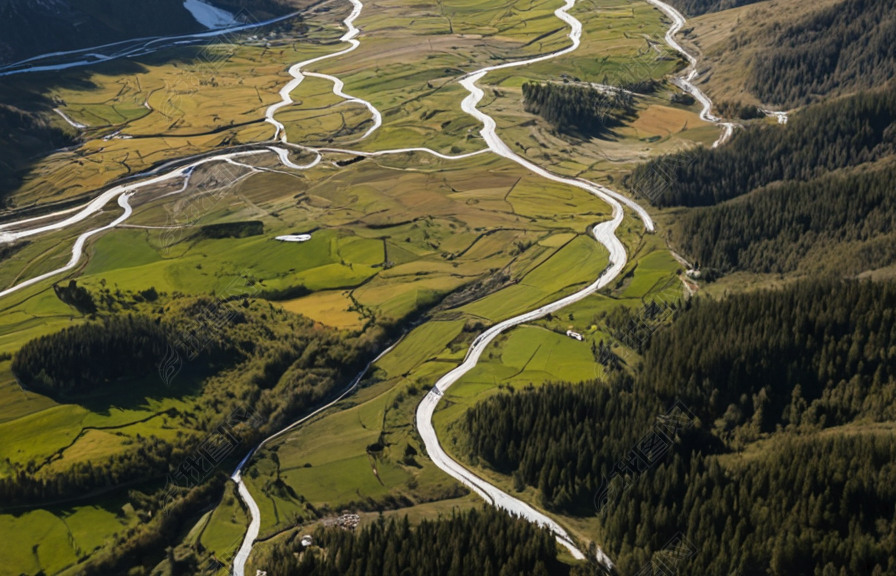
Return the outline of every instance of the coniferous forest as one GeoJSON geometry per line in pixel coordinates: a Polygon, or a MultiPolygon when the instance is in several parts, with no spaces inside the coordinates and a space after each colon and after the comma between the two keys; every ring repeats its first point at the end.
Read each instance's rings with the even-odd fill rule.
{"type": "Polygon", "coordinates": [[[632,114],[634,101],[632,93],[619,89],[610,89],[604,90],[580,84],[548,83],[525,83],[522,87],[525,111],[542,116],[560,132],[577,134],[588,137],[600,135],[621,124],[621,118],[632,114]]]}
{"type": "Polygon", "coordinates": [[[731,296],[720,302],[702,298],[682,309],[670,327],[657,331],[645,351],[642,370],[632,380],[625,376],[578,386],[559,385],[497,395],[477,405],[460,421],[458,433],[469,438],[469,458],[513,476],[516,486],[536,486],[546,507],[576,515],[598,514],[606,530],[605,546],[623,574],[634,572],[679,531],[700,549],[682,569],[690,573],[793,574],[896,573],[896,450],[889,436],[896,413],[896,284],[824,281],[801,283],[782,290],[731,296]],[[670,440],[649,452],[643,447],[675,404],[685,407],[689,422],[664,435],[670,440]]]}
{"type": "Polygon", "coordinates": [[[635,169],[628,181],[631,188],[646,194],[657,206],[685,206],[697,209],[683,211],[670,224],[670,241],[702,268],[724,273],[736,270],[764,273],[788,273],[854,274],[891,265],[896,259],[891,236],[895,217],[892,186],[895,173],[892,159],[896,151],[896,84],[890,83],[881,89],[809,107],[793,116],[788,124],[751,126],[736,132],[730,143],[716,149],[698,148],[659,158],[635,169]]]}
{"type": "Polygon", "coordinates": [[[827,274],[855,274],[889,265],[896,260],[896,197],[893,193],[893,184],[896,180],[896,163],[888,161],[830,174],[806,182],[798,181],[779,182],[757,189],[745,198],[684,212],[672,226],[672,235],[675,243],[705,269],[711,268],[721,272],[740,270],[763,273],[809,272],[827,274]]]}
{"type": "Polygon", "coordinates": [[[788,108],[806,104],[823,95],[832,93],[843,94],[884,84],[896,75],[896,52],[893,48],[893,39],[896,35],[896,14],[891,0],[846,0],[819,11],[805,20],[793,24],[781,31],[774,40],[755,61],[750,73],[749,88],[764,102],[788,108]]]}
{"type": "Polygon", "coordinates": [[[12,368],[21,381],[31,389],[49,394],[58,394],[88,392],[113,386],[115,381],[138,376],[153,371],[167,347],[168,338],[162,326],[146,316],[127,314],[69,328],[27,343],[15,356],[12,368]]]}

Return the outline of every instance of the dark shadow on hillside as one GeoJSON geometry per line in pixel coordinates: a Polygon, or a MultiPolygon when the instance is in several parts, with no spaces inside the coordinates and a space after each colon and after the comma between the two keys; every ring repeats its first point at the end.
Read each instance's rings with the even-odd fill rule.
{"type": "Polygon", "coordinates": [[[124,379],[111,385],[109,389],[92,395],[58,395],[52,398],[58,402],[76,404],[100,416],[109,417],[113,409],[132,410],[148,408],[149,401],[160,401],[166,399],[179,399],[200,394],[204,380],[214,372],[206,366],[188,366],[184,367],[176,377],[166,384],[159,373],[151,373],[139,379],[124,379]]]}
{"type": "Polygon", "coordinates": [[[83,140],[79,130],[66,124],[53,109],[66,103],[48,96],[53,91],[90,91],[99,87],[92,79],[97,75],[116,77],[138,77],[148,71],[150,67],[170,65],[182,71],[173,81],[184,86],[199,86],[214,81],[215,72],[225,64],[231,54],[227,46],[234,42],[240,43],[252,36],[267,32],[281,36],[288,40],[303,34],[305,29],[302,19],[298,17],[280,23],[232,34],[200,40],[193,44],[161,48],[157,51],[131,58],[121,58],[88,66],[64,70],[26,73],[3,77],[0,83],[0,134],[5,135],[0,142],[0,209],[8,205],[9,196],[21,187],[27,177],[42,160],[59,150],[78,145],[83,140]]]}

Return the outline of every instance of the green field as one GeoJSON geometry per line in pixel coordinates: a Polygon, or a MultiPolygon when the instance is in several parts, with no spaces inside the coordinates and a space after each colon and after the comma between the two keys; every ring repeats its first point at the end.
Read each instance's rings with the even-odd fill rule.
{"type": "Polygon", "coordinates": [[[5,557],[3,574],[36,573],[42,570],[47,573],[57,573],[89,556],[93,551],[105,546],[107,536],[137,525],[139,521],[127,499],[121,496],[106,499],[95,504],[0,514],[0,534],[5,535],[0,542],[0,552],[5,557]]]}

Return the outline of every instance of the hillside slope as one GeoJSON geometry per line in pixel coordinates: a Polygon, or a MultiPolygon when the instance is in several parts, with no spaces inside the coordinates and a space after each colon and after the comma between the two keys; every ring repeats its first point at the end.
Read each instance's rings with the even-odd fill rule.
{"type": "Polygon", "coordinates": [[[178,34],[200,31],[202,27],[184,7],[180,0],[144,0],[140,2],[114,2],[107,0],[38,0],[0,0],[0,65],[20,60],[31,56],[57,51],[70,50],[144,36],[178,34]]]}

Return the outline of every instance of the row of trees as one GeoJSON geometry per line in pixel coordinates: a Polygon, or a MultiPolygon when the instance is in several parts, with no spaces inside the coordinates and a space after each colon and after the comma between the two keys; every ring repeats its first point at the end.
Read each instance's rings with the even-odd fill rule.
{"type": "Polygon", "coordinates": [[[219,239],[224,238],[241,238],[260,235],[264,233],[263,221],[253,220],[251,221],[241,221],[218,223],[205,225],[200,228],[196,236],[203,238],[219,239]]]}
{"type": "Polygon", "coordinates": [[[845,0],[822,10],[802,21],[785,28],[754,62],[748,81],[749,88],[763,101],[782,106],[793,107],[806,104],[819,97],[830,94],[841,94],[883,85],[896,75],[896,53],[893,49],[893,39],[896,35],[896,13],[890,0],[845,0]]]}
{"type": "Polygon", "coordinates": [[[602,90],[581,84],[528,82],[522,85],[525,111],[541,116],[561,132],[590,136],[603,134],[613,127],[621,124],[621,118],[632,114],[634,110],[634,100],[631,93],[623,90],[602,90]]]}
{"type": "Polygon", "coordinates": [[[773,184],[756,190],[746,199],[683,212],[672,226],[674,243],[703,266],[725,272],[739,269],[762,273],[782,273],[794,271],[851,274],[887,266],[896,261],[896,197],[893,193],[893,184],[896,180],[896,163],[888,162],[882,165],[832,173],[807,182],[793,181],[773,184]]]}
{"type": "Polygon", "coordinates": [[[337,528],[318,528],[313,532],[314,546],[304,550],[299,541],[299,533],[281,543],[276,544],[262,557],[254,560],[254,566],[271,574],[286,576],[402,576],[411,574],[505,576],[524,574],[535,576],[569,575],[569,567],[557,561],[557,545],[549,531],[489,507],[484,507],[433,520],[426,520],[412,528],[407,518],[385,520],[382,516],[375,522],[365,525],[356,534],[337,528]]]}
{"type": "Polygon", "coordinates": [[[649,190],[651,201],[659,206],[705,206],[731,199],[773,182],[785,180],[809,181],[829,171],[873,161],[896,153],[896,83],[891,83],[884,89],[814,106],[795,115],[787,125],[759,126],[737,132],[726,146],[715,149],[699,148],[662,157],[636,167],[629,180],[629,185],[635,192],[649,190]]]}
{"type": "Polygon", "coordinates": [[[681,566],[688,573],[790,574],[896,573],[896,532],[892,520],[896,502],[896,453],[891,432],[868,424],[896,420],[896,285],[888,283],[816,281],[796,284],[784,289],[731,297],[719,302],[703,298],[685,306],[670,327],[657,330],[643,354],[643,367],[631,381],[624,373],[613,373],[611,382],[550,386],[493,396],[470,410],[452,432],[468,437],[469,458],[513,476],[517,489],[536,486],[545,506],[578,515],[600,515],[608,550],[622,573],[632,573],[651,561],[675,534],[682,531],[697,551],[681,566]],[[670,432],[668,416],[672,405],[681,407],[687,422],[670,432]],[[749,459],[736,456],[743,450],[752,455],[749,459]]]}

